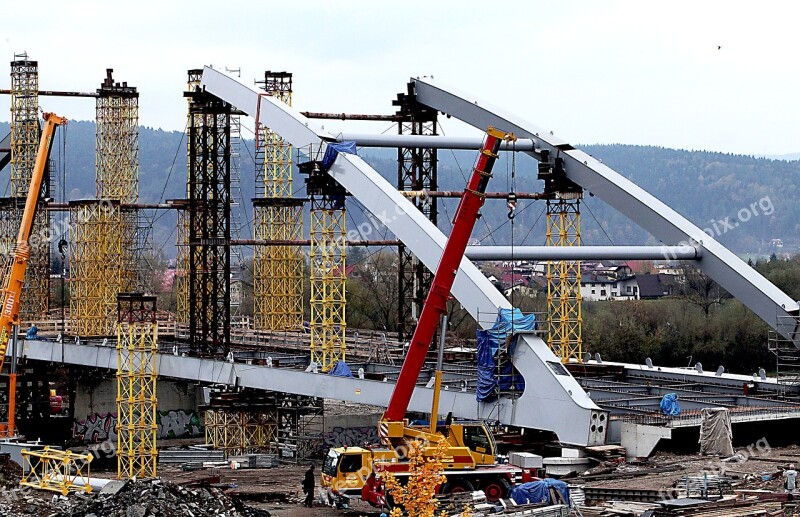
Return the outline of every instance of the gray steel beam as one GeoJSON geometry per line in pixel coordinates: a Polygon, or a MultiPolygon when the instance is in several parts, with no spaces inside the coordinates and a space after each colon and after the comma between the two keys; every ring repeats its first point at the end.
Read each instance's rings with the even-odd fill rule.
{"type": "MultiPolygon", "coordinates": [[[[513,361],[526,380],[528,387],[520,398],[501,397],[499,401],[488,403],[477,403],[472,395],[468,407],[471,417],[494,418],[523,427],[550,430],[556,433],[561,441],[572,443],[604,443],[607,427],[607,417],[588,397],[577,382],[561,365],[558,359],[538,335],[530,334],[519,338],[513,361]]],[[[431,270],[437,269],[447,237],[407,199],[357,155],[340,154],[328,172],[386,226],[431,270]]],[[[201,84],[210,93],[230,103],[248,115],[256,117],[294,147],[319,150],[334,138],[291,107],[268,96],[261,95],[222,73],[205,67],[201,84]]],[[[451,293],[484,329],[492,326],[499,309],[512,306],[468,258],[462,258],[451,293]]],[[[334,391],[324,389],[335,381],[323,381],[320,396],[339,398],[334,391]]],[[[390,387],[370,404],[385,404],[391,391],[390,387]]],[[[443,411],[448,407],[448,400],[439,403],[443,411]]],[[[284,392],[291,384],[284,383],[278,389],[284,392]]]]}
{"type": "Polygon", "coordinates": [[[544,246],[468,246],[465,254],[468,259],[478,261],[487,260],[643,260],[700,260],[702,251],[699,246],[582,246],[566,247],[544,246]]]}
{"type": "MultiPolygon", "coordinates": [[[[422,135],[369,134],[343,132],[334,135],[338,141],[355,141],[358,147],[391,148],[401,147],[406,148],[412,148],[416,147],[438,149],[469,150],[479,150],[483,142],[483,138],[467,137],[457,137],[422,135]]],[[[502,142],[500,149],[506,151],[535,151],[534,141],[530,139],[520,139],[514,142],[502,142]]]]}
{"type": "MultiPolygon", "coordinates": [[[[598,160],[571,145],[566,141],[510,113],[501,110],[456,89],[442,86],[427,78],[411,78],[415,86],[416,101],[484,130],[489,126],[514,133],[518,138],[533,139],[538,150],[548,150],[551,156],[564,158],[567,178],[594,194],[666,244],[700,244],[703,248],[703,254],[697,266],[753,311],[774,329],[800,346],[797,321],[800,305],[714,239],[658,199],[598,160]]],[[[530,155],[537,159],[541,158],[540,152],[530,151],[530,155]]],[[[675,187],[687,188],[687,184],[675,187]]]]}
{"type": "MultiPolygon", "coordinates": [[[[441,391],[439,407],[442,411],[451,412],[456,418],[498,421],[503,424],[552,431],[565,443],[580,445],[596,445],[604,443],[607,430],[607,414],[596,407],[571,375],[554,375],[548,361],[558,361],[543,341],[533,334],[522,334],[512,359],[514,365],[530,379],[524,391],[516,398],[504,398],[488,403],[477,402],[475,392],[453,389],[441,391]]],[[[159,353],[157,357],[158,376],[211,384],[224,384],[354,402],[385,407],[395,383],[310,373],[301,370],[270,367],[243,363],[159,353]]],[[[115,347],[27,340],[18,342],[19,358],[117,370],[117,352],[115,347]]],[[[409,407],[409,411],[430,412],[433,389],[416,386],[409,407]]]]}

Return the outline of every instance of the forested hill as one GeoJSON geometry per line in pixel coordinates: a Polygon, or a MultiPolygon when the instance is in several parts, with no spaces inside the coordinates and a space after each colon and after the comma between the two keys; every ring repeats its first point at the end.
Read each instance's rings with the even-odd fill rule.
{"type": "MultiPolygon", "coordinates": [[[[645,146],[613,145],[585,145],[579,147],[630,179],[702,228],[709,228],[721,242],[740,253],[769,254],[775,251],[796,252],[800,244],[800,210],[797,181],[800,176],[800,162],[699,151],[687,151],[645,146]],[[781,239],[785,246],[778,251],[768,243],[773,239],[781,239]]],[[[141,127],[139,136],[140,158],[140,198],[142,202],[156,202],[185,196],[186,174],[186,142],[183,133],[141,127]]],[[[52,158],[59,159],[60,138],[66,138],[66,199],[92,198],[95,194],[95,126],[93,122],[72,121],[65,132],[59,130],[52,158]]],[[[595,197],[587,195],[582,207],[583,243],[588,244],[642,244],[655,242],[647,233],[595,197]]],[[[512,167],[515,173],[517,191],[538,192],[543,186],[536,178],[536,162],[520,153],[514,164],[503,159],[498,162],[489,190],[502,191],[510,188],[512,167]]],[[[520,201],[514,225],[514,242],[532,244],[544,244],[544,202],[520,201]]],[[[473,235],[485,244],[510,242],[511,226],[508,222],[504,201],[489,201],[473,235]]],[[[467,151],[439,151],[439,180],[441,189],[462,190],[476,153],[467,151]]],[[[252,212],[249,200],[254,196],[252,139],[241,146],[241,190],[239,216],[245,235],[252,212]]],[[[365,149],[359,153],[393,184],[397,181],[396,151],[365,149]]],[[[174,253],[174,215],[164,213],[154,224],[153,242],[170,256],[174,253]]],[[[454,213],[457,200],[449,200],[440,210],[440,225],[446,228],[454,213]]],[[[363,212],[357,208],[350,211],[348,226],[363,222],[363,212]]],[[[7,196],[8,171],[6,167],[0,188],[7,196]]],[[[8,133],[8,123],[0,123],[0,137],[8,133]]],[[[295,180],[295,190],[302,194],[302,179],[295,180]]],[[[60,187],[56,186],[56,199],[60,199],[60,187]]]]}

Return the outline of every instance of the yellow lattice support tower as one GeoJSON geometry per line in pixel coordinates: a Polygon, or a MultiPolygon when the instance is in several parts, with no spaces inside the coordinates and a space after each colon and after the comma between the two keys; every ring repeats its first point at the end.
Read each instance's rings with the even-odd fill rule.
{"type": "Polygon", "coordinates": [[[188,324],[189,320],[189,285],[188,281],[189,259],[188,236],[189,238],[188,219],[188,211],[184,204],[180,204],[177,211],[177,240],[176,267],[174,281],[174,288],[176,296],[176,319],[178,323],[184,324],[188,324]]]}
{"type": "Polygon", "coordinates": [[[25,462],[31,466],[28,470],[24,471],[20,482],[21,486],[56,492],[65,496],[71,492],[80,492],[91,493],[92,489],[90,482],[90,464],[93,458],[91,454],[82,455],[67,451],[52,449],[48,446],[41,450],[29,451],[23,449],[21,453],[25,462]]]}
{"type": "MultiPolygon", "coordinates": [[[[277,330],[296,330],[302,328],[303,314],[303,254],[300,245],[279,245],[257,246],[254,252],[254,305],[255,325],[256,329],[277,330]]],[[[285,198],[255,198],[253,202],[255,214],[254,230],[255,238],[259,240],[277,240],[287,242],[300,240],[302,236],[302,227],[303,207],[303,201],[299,199],[285,198]]]]}
{"type": "MultiPolygon", "coordinates": [[[[258,123],[257,134],[261,141],[257,146],[256,189],[258,198],[254,200],[255,239],[273,241],[294,241],[302,238],[303,224],[302,200],[293,199],[292,160],[292,147],[277,134],[258,123]]],[[[289,244],[280,246],[257,246],[254,252],[254,328],[266,330],[296,330],[302,328],[303,316],[303,255],[299,246],[289,244]]],[[[287,72],[275,72],[267,71],[262,86],[266,93],[292,106],[292,74],[287,72]]]]}
{"type": "MultiPolygon", "coordinates": [[[[107,69],[107,76],[97,91],[96,106],[96,194],[98,199],[108,199],[130,204],[138,202],[139,141],[139,94],[136,88],[124,83],[114,82],[111,69],[107,69]]],[[[127,209],[122,220],[122,258],[124,276],[120,291],[130,291],[137,285],[139,264],[137,239],[138,215],[135,210],[127,209]]]]}
{"type": "Polygon", "coordinates": [[[118,201],[105,200],[101,201],[89,200],[85,201],[71,201],[69,205],[72,234],[70,242],[71,271],[70,288],[70,330],[72,334],[83,337],[94,336],[114,336],[117,320],[117,294],[122,291],[127,276],[123,271],[124,267],[123,240],[126,231],[125,216],[118,201]]]}
{"type": "MultiPolygon", "coordinates": [[[[10,197],[21,198],[22,202],[13,208],[19,213],[14,216],[21,219],[21,210],[30,185],[30,181],[39,145],[40,125],[38,115],[38,62],[28,59],[27,54],[19,54],[11,64],[11,152],[10,197]]],[[[50,271],[49,236],[49,212],[41,205],[37,211],[29,243],[31,247],[31,254],[26,273],[20,304],[20,316],[22,320],[27,321],[40,318],[49,309],[49,275],[50,271]]],[[[43,185],[43,198],[49,185],[43,185]]]]}
{"type": "Polygon", "coordinates": [[[117,355],[118,359],[117,378],[117,442],[118,478],[123,479],[135,477],[156,477],[157,457],[156,439],[157,433],[156,355],[157,349],[156,297],[139,293],[122,293],[118,297],[117,355]]]}
{"type": "Polygon", "coordinates": [[[346,300],[346,252],[344,194],[339,195],[312,197],[311,218],[311,247],[310,270],[311,292],[310,296],[311,312],[311,360],[316,362],[322,371],[328,371],[340,360],[345,360],[346,300]]]}
{"type": "MultiPolygon", "coordinates": [[[[552,351],[564,362],[572,360],[582,361],[582,322],[580,284],[581,276],[579,261],[550,261],[547,266],[548,300],[548,331],[547,342],[552,351]]],[[[564,193],[562,197],[557,196],[547,201],[547,224],[546,245],[551,246],[577,246],[581,244],[580,223],[580,201],[582,193],[564,193]]]]}
{"type": "Polygon", "coordinates": [[[228,409],[206,409],[205,414],[205,426],[206,442],[212,445],[214,449],[223,451],[226,458],[235,455],[246,454],[268,450],[274,450],[276,441],[277,418],[276,411],[270,412],[237,411],[228,409]]]}

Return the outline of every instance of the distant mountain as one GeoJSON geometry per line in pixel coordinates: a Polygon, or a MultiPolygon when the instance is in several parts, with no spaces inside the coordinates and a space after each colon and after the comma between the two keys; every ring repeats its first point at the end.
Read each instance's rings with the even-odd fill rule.
{"type": "MultiPolygon", "coordinates": [[[[797,251],[800,246],[800,207],[796,178],[800,177],[800,162],[700,151],[685,151],[646,146],[612,145],[588,145],[580,147],[630,179],[702,228],[707,228],[718,240],[738,253],[769,255],[776,250],[772,239],[780,239],[785,247],[776,251],[797,251]]],[[[139,136],[140,175],[139,190],[141,202],[148,204],[186,196],[186,142],[183,133],[142,127],[139,136]]],[[[54,193],[58,201],[95,197],[95,126],[94,122],[72,121],[65,131],[59,130],[52,158],[65,164],[65,171],[55,178],[54,193]],[[66,160],[60,159],[59,149],[66,138],[66,160]],[[64,197],[61,184],[65,178],[64,197]]],[[[654,244],[656,239],[598,199],[587,194],[582,206],[582,236],[584,244],[654,244]]],[[[489,191],[508,191],[512,184],[512,170],[517,192],[538,192],[543,186],[536,178],[536,161],[520,153],[512,162],[507,156],[497,162],[489,191]]],[[[504,201],[489,200],[472,236],[485,244],[510,244],[512,227],[504,201]]],[[[545,242],[544,202],[521,200],[513,223],[514,243],[539,245],[545,242]]],[[[250,237],[252,216],[251,199],[255,194],[252,140],[243,140],[241,147],[241,194],[237,211],[244,239],[250,237]]],[[[461,190],[476,157],[472,151],[439,151],[439,189],[461,190]]],[[[170,257],[175,255],[175,213],[151,213],[154,246],[170,257]]],[[[397,182],[397,152],[389,149],[362,149],[359,154],[393,184],[397,182]]],[[[440,200],[440,227],[448,231],[458,200],[440,200]]],[[[358,201],[349,201],[348,227],[354,228],[366,220],[358,201]]],[[[297,196],[304,195],[302,178],[296,177],[294,185],[297,196]]],[[[8,196],[7,173],[0,177],[0,190],[8,196]]],[[[8,123],[0,123],[0,138],[8,133],[8,123]]],[[[381,232],[368,238],[385,238],[381,232]]]]}

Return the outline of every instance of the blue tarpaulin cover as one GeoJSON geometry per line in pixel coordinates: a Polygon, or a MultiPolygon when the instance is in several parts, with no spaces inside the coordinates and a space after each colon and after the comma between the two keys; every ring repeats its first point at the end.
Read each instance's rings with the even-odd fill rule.
{"type": "Polygon", "coordinates": [[[35,325],[31,325],[31,327],[27,330],[26,335],[26,339],[28,340],[32,340],[37,339],[38,329],[39,328],[35,325]]]}
{"type": "Polygon", "coordinates": [[[512,500],[518,504],[533,504],[537,503],[556,504],[561,504],[561,501],[555,501],[551,500],[550,491],[551,487],[558,491],[564,499],[564,503],[569,507],[569,491],[565,482],[550,478],[546,478],[541,480],[515,485],[511,490],[509,495],[512,500]]]}
{"type": "Polygon", "coordinates": [[[664,395],[660,403],[660,407],[663,413],[668,416],[678,416],[681,410],[675,393],[671,393],[664,395]]]}
{"type": "MultiPolygon", "coordinates": [[[[476,395],[477,400],[482,402],[494,399],[497,389],[504,390],[516,389],[520,391],[524,390],[524,378],[515,371],[510,361],[504,361],[499,370],[495,359],[499,348],[503,345],[510,334],[515,332],[535,329],[535,318],[533,314],[525,315],[518,309],[500,309],[497,319],[491,329],[477,331],[477,346],[478,380],[476,395]]],[[[509,355],[513,354],[513,348],[508,350],[509,355]]]]}
{"type": "Polygon", "coordinates": [[[329,374],[331,375],[343,377],[353,377],[352,373],[349,367],[345,362],[340,360],[335,364],[334,368],[330,370],[329,374]]]}
{"type": "Polygon", "coordinates": [[[356,141],[347,141],[345,142],[336,142],[327,144],[325,153],[321,162],[322,170],[327,171],[332,166],[339,153],[353,154],[357,154],[356,141]]]}

